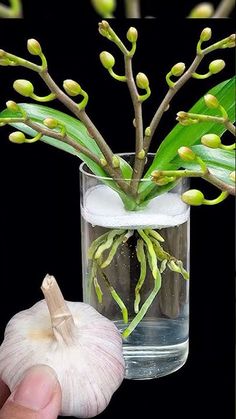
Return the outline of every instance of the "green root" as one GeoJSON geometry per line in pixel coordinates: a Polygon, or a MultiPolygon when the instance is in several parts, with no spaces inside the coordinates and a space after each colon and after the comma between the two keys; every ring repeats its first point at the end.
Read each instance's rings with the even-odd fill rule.
{"type": "MultiPolygon", "coordinates": [[[[143,319],[161,288],[162,280],[162,274],[167,268],[181,275],[185,280],[189,279],[189,274],[184,268],[182,262],[164,250],[161,244],[165,241],[162,236],[156,231],[151,229],[140,229],[135,232],[138,236],[136,248],[136,254],[140,267],[140,274],[134,292],[134,311],[135,315],[126,329],[123,331],[122,336],[126,339],[134,330],[143,319]],[[147,266],[149,266],[154,281],[154,285],[152,291],[140,307],[141,299],[141,291],[147,276],[147,266]]],[[[128,241],[134,234],[134,230],[116,229],[108,232],[95,239],[88,250],[88,258],[90,262],[87,291],[87,300],[91,302],[92,284],[99,304],[102,304],[103,298],[103,292],[98,280],[102,279],[103,283],[107,288],[113,300],[120,308],[124,324],[129,323],[129,315],[128,310],[122,298],[117,292],[108,278],[104,271],[113,261],[120,247],[126,243],[129,245],[128,241]]]]}

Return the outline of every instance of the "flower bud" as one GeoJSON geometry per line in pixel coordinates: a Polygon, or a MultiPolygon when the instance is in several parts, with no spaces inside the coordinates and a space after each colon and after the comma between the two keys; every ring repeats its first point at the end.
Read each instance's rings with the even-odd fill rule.
{"type": "Polygon", "coordinates": [[[212,109],[216,108],[215,109],[219,107],[219,103],[216,97],[210,94],[208,94],[204,96],[204,100],[207,107],[211,109],[212,109]]]}
{"type": "Polygon", "coordinates": [[[137,41],[138,37],[138,32],[136,28],[132,27],[130,27],[127,33],[127,38],[129,42],[134,43],[137,41]]]}
{"type": "Polygon", "coordinates": [[[24,133],[23,133],[19,131],[14,131],[16,132],[12,132],[9,136],[9,140],[14,143],[20,144],[24,143],[26,139],[24,133]]]}
{"type": "Polygon", "coordinates": [[[178,149],[178,153],[180,157],[183,161],[194,161],[196,159],[196,155],[190,148],[183,146],[178,149]]]}
{"type": "Polygon", "coordinates": [[[100,53],[100,60],[103,66],[108,70],[114,67],[115,63],[115,59],[111,53],[104,51],[100,53]]]}
{"type": "Polygon", "coordinates": [[[114,155],[112,158],[112,162],[113,168],[119,168],[120,166],[120,161],[118,156],[114,155]]]}
{"type": "Polygon", "coordinates": [[[107,166],[107,162],[105,158],[100,158],[101,165],[104,167],[107,166]]]}
{"type": "Polygon", "coordinates": [[[51,129],[55,129],[58,125],[58,123],[56,119],[52,118],[48,118],[44,119],[43,123],[47,128],[51,129]]]}
{"type": "Polygon", "coordinates": [[[97,13],[103,16],[107,16],[112,14],[115,10],[116,6],[116,0],[91,0],[92,2],[92,4],[95,9],[97,13]]]}
{"type": "Polygon", "coordinates": [[[209,70],[212,74],[216,74],[220,72],[225,66],[225,61],[221,59],[219,59],[212,61],[209,65],[209,70]]]}
{"type": "Polygon", "coordinates": [[[75,81],[70,79],[68,79],[63,82],[63,87],[66,92],[69,96],[76,96],[80,94],[82,89],[81,90],[81,86],[75,81]]]}
{"type": "Polygon", "coordinates": [[[203,42],[208,41],[210,40],[212,36],[212,32],[211,28],[207,27],[206,28],[205,27],[201,33],[200,38],[200,40],[203,42]]]}
{"type": "Polygon", "coordinates": [[[140,72],[140,73],[137,74],[136,78],[136,82],[137,86],[141,89],[147,89],[149,86],[149,81],[146,75],[145,74],[140,72]]]}
{"type": "Polygon", "coordinates": [[[146,154],[144,149],[142,149],[138,154],[138,159],[143,160],[145,158],[146,154]]]}
{"type": "Polygon", "coordinates": [[[203,2],[199,4],[191,11],[190,16],[192,18],[208,18],[212,16],[214,12],[214,8],[212,4],[208,2],[203,2]]]}
{"type": "Polygon", "coordinates": [[[148,126],[145,130],[145,135],[146,137],[150,137],[151,135],[151,128],[149,127],[148,126]]]}
{"type": "Polygon", "coordinates": [[[21,79],[19,79],[14,82],[13,87],[17,92],[23,96],[28,97],[30,97],[34,92],[34,87],[32,83],[27,80],[21,79]]]}
{"type": "Polygon", "coordinates": [[[204,200],[205,199],[203,194],[201,191],[194,189],[190,190],[189,190],[182,194],[181,199],[182,197],[183,202],[184,202],[189,205],[198,206],[202,205],[204,200]]]}
{"type": "Polygon", "coordinates": [[[36,56],[41,54],[42,52],[41,46],[39,42],[37,40],[33,39],[29,39],[27,42],[27,48],[30,54],[35,55],[36,55],[36,56]]]}
{"type": "Polygon", "coordinates": [[[236,172],[234,171],[232,172],[231,172],[229,176],[232,181],[235,182],[236,182],[236,172]]]}
{"type": "Polygon", "coordinates": [[[201,143],[207,147],[212,148],[214,149],[219,147],[221,143],[221,140],[219,136],[215,134],[207,134],[201,137],[201,143]]]}
{"type": "Polygon", "coordinates": [[[4,58],[5,57],[6,53],[4,50],[0,49],[0,59],[4,58]]]}
{"type": "Polygon", "coordinates": [[[181,62],[180,62],[176,64],[172,67],[171,71],[172,75],[177,76],[175,77],[179,77],[184,73],[185,69],[185,64],[181,62]]]}
{"type": "Polygon", "coordinates": [[[13,112],[18,112],[20,110],[18,104],[17,106],[16,102],[10,100],[6,102],[7,109],[8,109],[13,112]]]}

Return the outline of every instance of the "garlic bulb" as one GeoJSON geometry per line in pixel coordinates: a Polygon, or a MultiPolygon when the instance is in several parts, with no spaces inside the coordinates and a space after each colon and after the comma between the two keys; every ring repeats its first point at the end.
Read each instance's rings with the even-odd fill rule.
{"type": "Polygon", "coordinates": [[[72,302],[65,302],[54,277],[47,275],[43,281],[42,290],[46,299],[40,301],[30,308],[17,314],[11,319],[6,328],[4,340],[0,348],[0,376],[12,392],[23,377],[27,369],[37,364],[45,364],[54,369],[57,374],[62,390],[62,401],[61,416],[94,417],[105,409],[115,391],[121,383],[124,377],[124,362],[122,352],[122,340],[119,332],[115,325],[90,306],[84,303],[72,302]]]}

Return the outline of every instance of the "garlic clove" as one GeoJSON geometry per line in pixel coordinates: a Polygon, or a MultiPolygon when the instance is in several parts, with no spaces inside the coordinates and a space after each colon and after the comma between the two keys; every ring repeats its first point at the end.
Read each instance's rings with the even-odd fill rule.
{"type": "Polygon", "coordinates": [[[92,307],[84,303],[72,302],[65,302],[56,281],[53,277],[46,276],[43,283],[42,288],[46,300],[39,301],[34,306],[15,315],[7,325],[3,342],[0,348],[0,376],[12,391],[22,379],[27,369],[38,364],[48,365],[55,370],[62,389],[62,401],[61,416],[73,416],[83,418],[96,416],[106,408],[113,394],[120,385],[124,377],[124,361],[122,353],[122,340],[119,331],[112,322],[100,314],[92,307]]]}

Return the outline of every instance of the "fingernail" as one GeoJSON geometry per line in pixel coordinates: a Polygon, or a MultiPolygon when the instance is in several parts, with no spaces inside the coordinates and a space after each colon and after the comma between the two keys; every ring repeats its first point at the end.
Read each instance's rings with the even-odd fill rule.
{"type": "Polygon", "coordinates": [[[52,398],[55,392],[56,388],[58,384],[57,378],[54,372],[50,367],[44,366],[38,366],[30,369],[26,374],[26,375],[18,386],[13,394],[13,401],[18,404],[24,407],[37,411],[44,408],[48,405],[52,398]]]}

